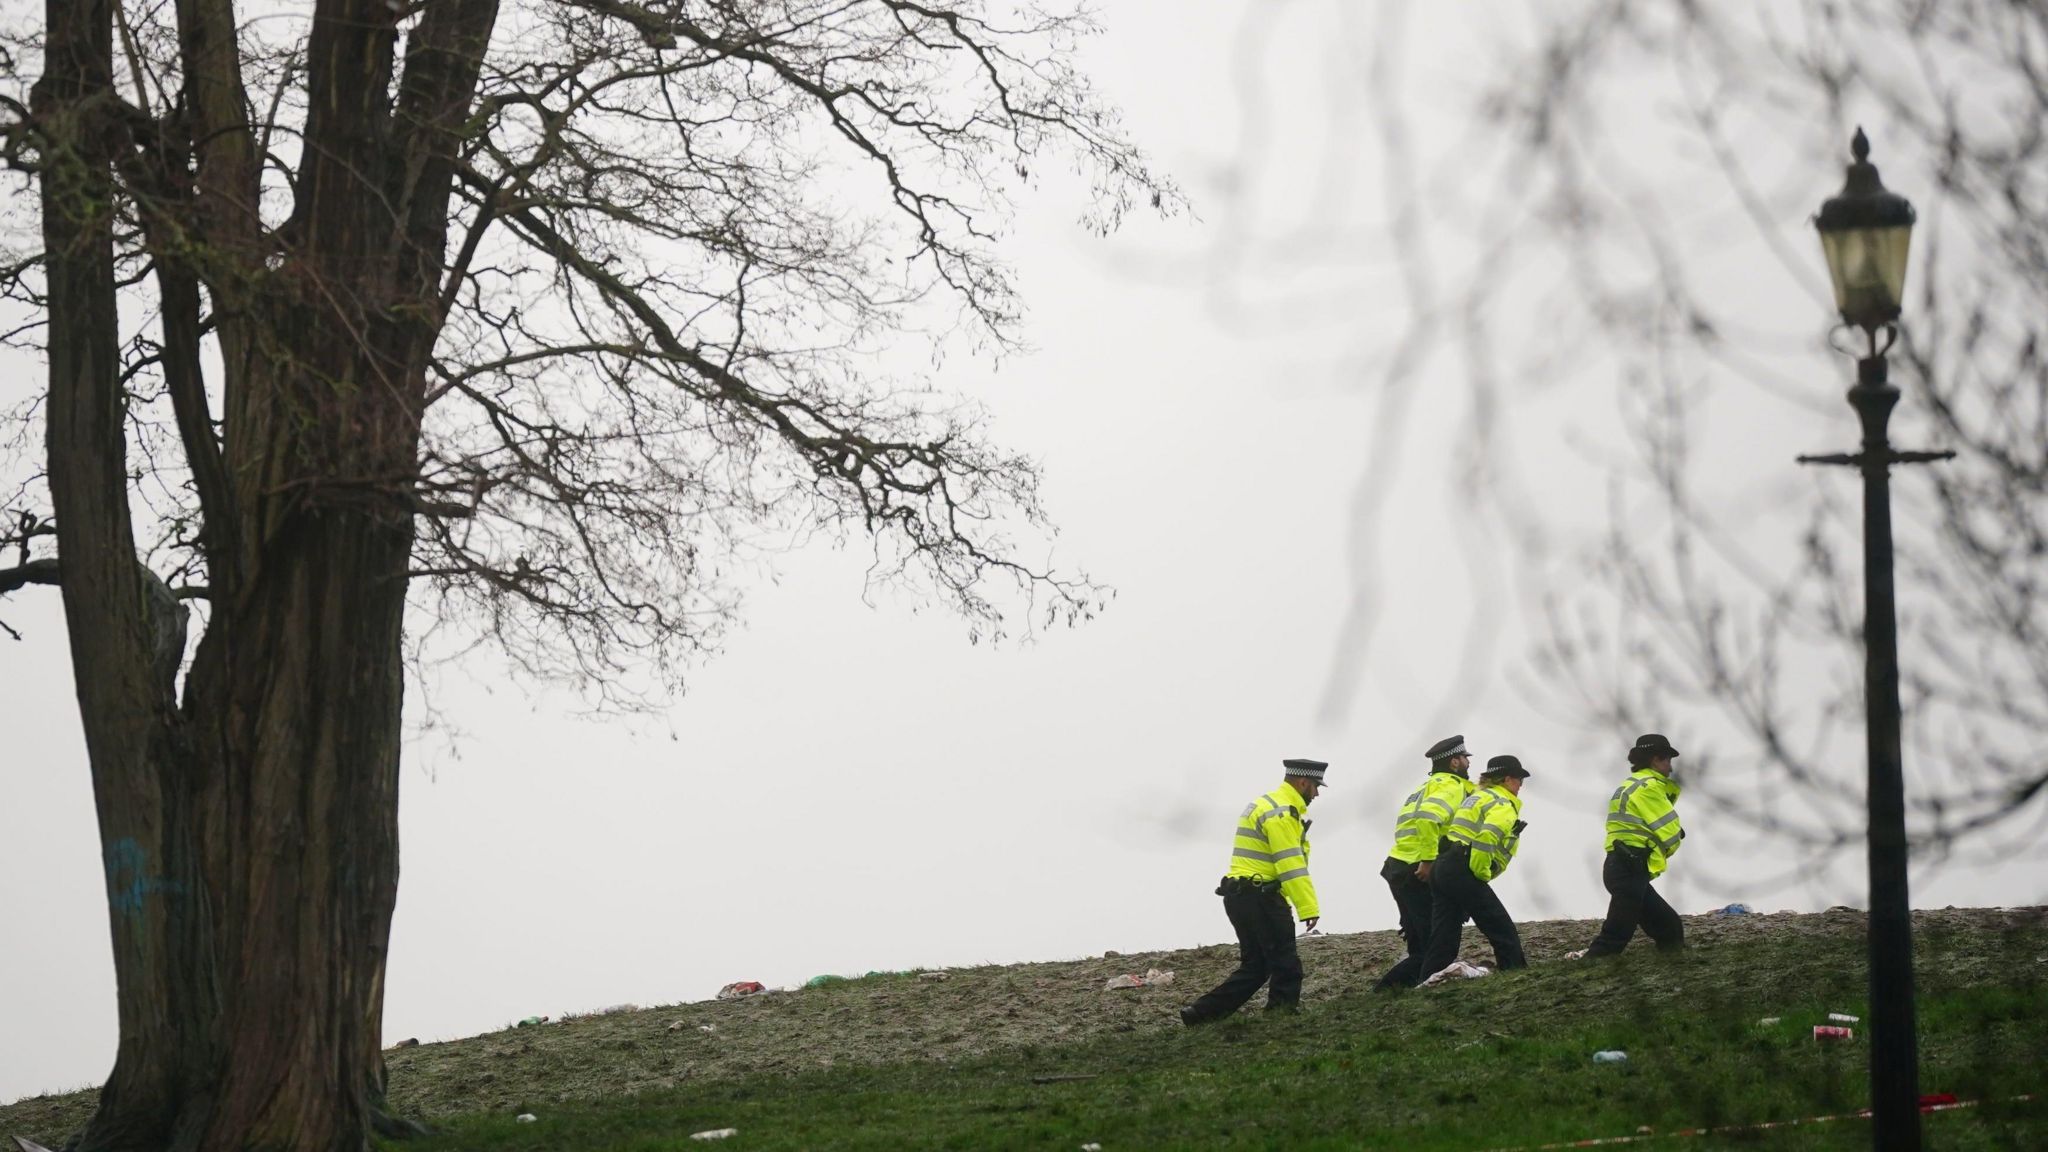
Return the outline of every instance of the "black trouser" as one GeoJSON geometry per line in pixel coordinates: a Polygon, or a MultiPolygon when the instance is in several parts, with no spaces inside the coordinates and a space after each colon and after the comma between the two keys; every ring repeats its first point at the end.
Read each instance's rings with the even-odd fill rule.
{"type": "Polygon", "coordinates": [[[1290,909],[1277,884],[1263,885],[1245,878],[1229,878],[1217,890],[1223,897],[1224,909],[1239,939],[1240,965],[1220,984],[1181,1013],[1185,1022],[1198,1023],[1226,1016],[1237,1010],[1270,980],[1267,1009],[1298,1007],[1303,977],[1290,909]]]}
{"type": "Polygon", "coordinates": [[[1424,979],[1450,964],[1457,957],[1464,921],[1469,917],[1493,946],[1498,969],[1505,970],[1527,967],[1516,926],[1490,885],[1476,878],[1470,870],[1469,851],[1462,845],[1445,844],[1431,870],[1433,914],[1429,944],[1421,962],[1419,976],[1424,979]]]}
{"type": "Polygon", "coordinates": [[[1377,983],[1379,987],[1414,987],[1424,976],[1422,965],[1432,929],[1433,908],[1430,884],[1417,875],[1418,865],[1388,857],[1380,873],[1387,883],[1399,910],[1400,933],[1407,950],[1402,960],[1381,976],[1377,983]]]}
{"type": "Polygon", "coordinates": [[[1603,882],[1610,895],[1610,905],[1601,930],[1587,950],[1587,958],[1617,954],[1625,948],[1639,926],[1663,951],[1677,951],[1684,947],[1684,931],[1680,917],[1651,885],[1648,848],[1617,844],[1606,856],[1603,866],[1603,882]]]}

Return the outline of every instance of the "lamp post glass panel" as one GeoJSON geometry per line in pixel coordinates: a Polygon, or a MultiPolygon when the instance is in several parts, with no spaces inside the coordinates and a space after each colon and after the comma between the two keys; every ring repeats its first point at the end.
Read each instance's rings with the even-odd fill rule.
{"type": "Polygon", "coordinates": [[[1826,201],[1816,219],[1840,314],[1846,323],[1873,332],[1899,318],[1915,211],[1908,201],[1884,188],[1875,166],[1868,162],[1869,142],[1859,127],[1852,143],[1852,157],[1842,193],[1826,201]]]}
{"type": "Polygon", "coordinates": [[[1853,160],[1841,193],[1825,202],[1816,220],[1842,320],[1866,332],[1868,352],[1858,359],[1858,379],[1848,396],[1864,427],[1862,451],[1852,456],[1814,458],[1810,461],[1857,466],[1864,477],[1866,700],[1868,767],[1869,964],[1871,1025],[1872,1144],[1882,1152],[1916,1152],[1921,1147],[1901,736],[1889,479],[1892,464],[1938,459],[1947,454],[1893,452],[1886,429],[1899,393],[1887,380],[1885,354],[1896,334],[1915,212],[1907,200],[1886,190],[1869,159],[1869,142],[1859,127],[1852,143],[1853,160]]]}

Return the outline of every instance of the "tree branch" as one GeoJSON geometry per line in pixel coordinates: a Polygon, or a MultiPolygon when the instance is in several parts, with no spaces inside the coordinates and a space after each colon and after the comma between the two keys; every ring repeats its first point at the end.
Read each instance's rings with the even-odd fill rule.
{"type": "Polygon", "coordinates": [[[61,584],[59,567],[57,558],[41,558],[13,567],[0,570],[0,594],[10,593],[30,584],[57,585],[61,584]]]}

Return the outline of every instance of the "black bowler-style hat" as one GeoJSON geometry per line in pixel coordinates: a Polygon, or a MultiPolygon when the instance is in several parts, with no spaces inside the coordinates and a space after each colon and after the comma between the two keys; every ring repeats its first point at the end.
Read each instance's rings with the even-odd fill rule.
{"type": "Polygon", "coordinates": [[[1628,760],[1630,764],[1640,766],[1657,757],[1677,758],[1680,754],[1662,734],[1650,733],[1639,736],[1634,746],[1629,749],[1628,760]]]}
{"type": "Polygon", "coordinates": [[[1324,780],[1324,775],[1328,766],[1327,762],[1310,759],[1291,758],[1283,760],[1283,766],[1288,776],[1297,776],[1310,778],[1321,784],[1324,780]]]}
{"type": "Polygon", "coordinates": [[[1426,754],[1427,758],[1433,762],[1446,760],[1454,756],[1469,755],[1463,735],[1455,735],[1439,741],[1430,747],[1426,754]]]}
{"type": "Polygon", "coordinates": [[[1521,764],[1518,758],[1512,755],[1497,755],[1488,760],[1481,777],[1501,776],[1506,777],[1527,778],[1531,775],[1521,764]]]}

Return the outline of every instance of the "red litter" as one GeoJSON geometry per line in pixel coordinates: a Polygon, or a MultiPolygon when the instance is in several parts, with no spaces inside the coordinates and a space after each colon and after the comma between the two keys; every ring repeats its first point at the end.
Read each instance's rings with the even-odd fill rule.
{"type": "Polygon", "coordinates": [[[1852,1040],[1855,1035],[1852,1028],[1838,1026],[1816,1025],[1813,1029],[1813,1036],[1816,1041],[1852,1040]]]}

